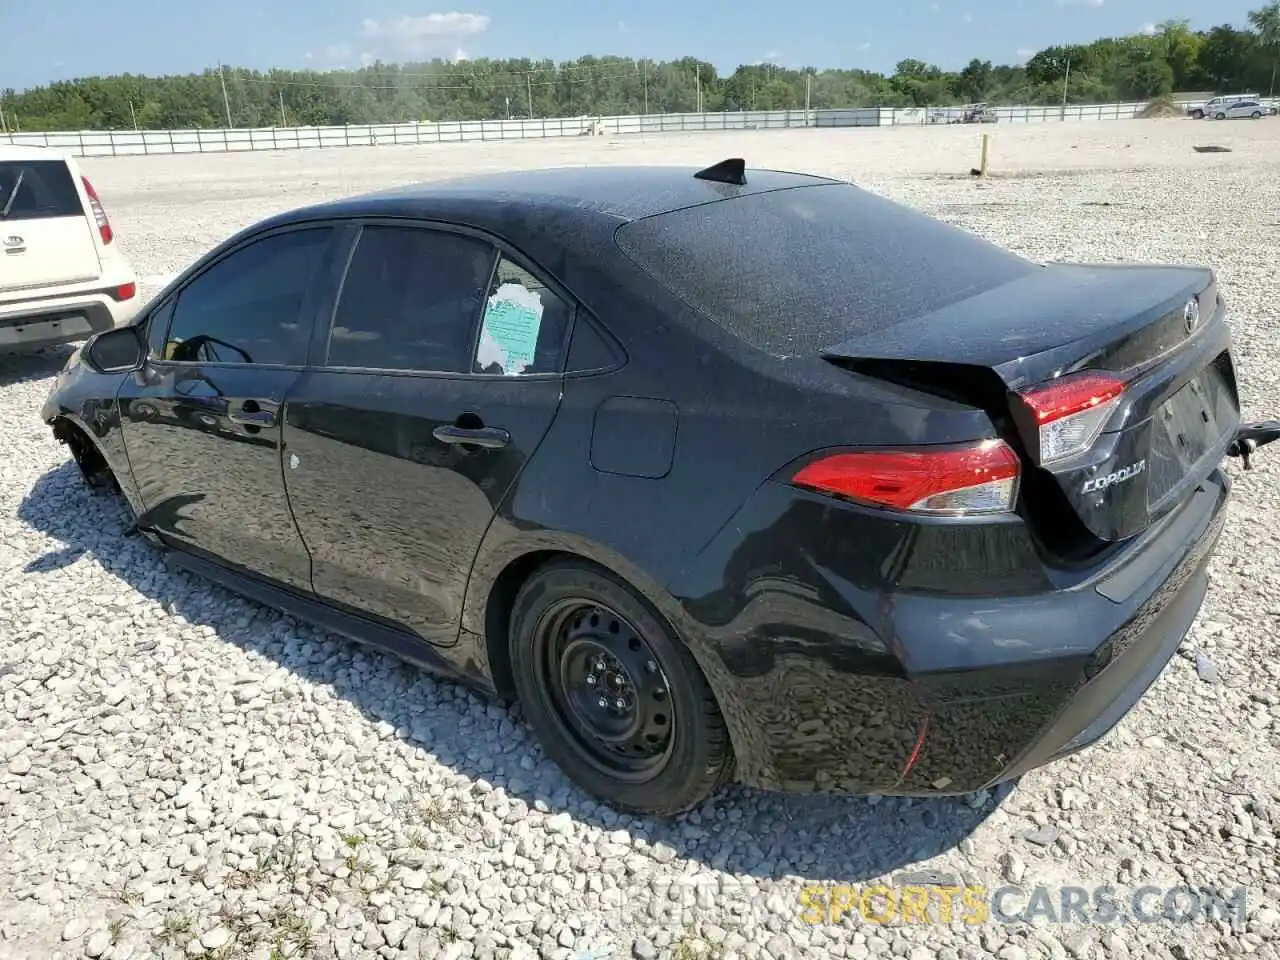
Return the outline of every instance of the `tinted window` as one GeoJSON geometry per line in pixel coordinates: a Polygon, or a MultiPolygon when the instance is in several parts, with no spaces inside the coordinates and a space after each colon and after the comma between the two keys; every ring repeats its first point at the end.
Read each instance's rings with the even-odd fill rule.
{"type": "Polygon", "coordinates": [[[1035,268],[1031,264],[981,239],[851,185],[835,184],[773,191],[678,210],[624,224],[615,235],[622,250],[680,298],[753,347],[780,356],[809,355],[860,334],[880,330],[1015,279],[1035,268]]]}
{"type": "Polygon", "coordinates": [[[84,213],[76,188],[66,164],[60,161],[37,160],[33,161],[0,161],[0,219],[31,219],[78,216],[84,213]]]}
{"type": "Polygon", "coordinates": [[[147,322],[148,356],[152,359],[158,359],[163,356],[167,336],[173,313],[174,306],[176,301],[172,297],[152,312],[147,322]]]}
{"type": "Polygon", "coordinates": [[[184,361],[275,364],[305,364],[311,328],[310,318],[300,317],[303,301],[319,270],[331,231],[325,227],[275,234],[236,251],[212,266],[179,292],[165,347],[165,359],[184,361]]]}
{"type": "Polygon", "coordinates": [[[561,366],[571,310],[567,303],[522,267],[504,257],[498,263],[485,305],[473,368],[473,372],[498,375],[523,375],[558,372],[561,366]]]}
{"type": "Polygon", "coordinates": [[[580,315],[574,326],[566,368],[571,371],[590,371],[604,369],[612,366],[618,359],[610,345],[591,323],[583,319],[580,315]]]}
{"type": "Polygon", "coordinates": [[[418,371],[467,372],[475,325],[492,273],[494,253],[492,246],[469,237],[419,228],[373,226],[363,229],[348,270],[333,323],[328,350],[328,365],[418,371]]]}

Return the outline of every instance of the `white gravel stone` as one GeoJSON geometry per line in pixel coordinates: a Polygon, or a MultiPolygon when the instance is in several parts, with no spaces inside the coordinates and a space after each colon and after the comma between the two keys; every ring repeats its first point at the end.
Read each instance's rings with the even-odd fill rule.
{"type": "MultiPolygon", "coordinates": [[[[516,712],[173,570],[139,538],[124,536],[128,518],[116,498],[90,492],[36,415],[69,348],[0,361],[0,917],[0,956],[116,957],[173,957],[248,943],[283,944],[282,955],[354,957],[573,959],[607,941],[640,960],[718,950],[724,957],[1017,957],[1273,956],[1280,894],[1280,772],[1273,760],[1280,727],[1280,660],[1275,655],[1280,592],[1280,459],[1264,450],[1249,473],[1228,467],[1236,483],[1204,610],[1185,646],[1131,715],[1099,746],[1023,778],[1016,789],[936,802],[774,796],[733,788],[671,825],[612,813],[572,788],[535,745],[516,712]],[[1213,923],[1054,928],[1039,938],[1000,924],[907,929],[799,924],[801,887],[811,883],[888,884],[903,870],[931,870],[983,885],[1247,886],[1260,903],[1244,931],[1213,923]]],[[[170,275],[238,229],[277,210],[415,180],[479,171],[595,163],[700,163],[732,154],[755,166],[806,170],[854,180],[1035,259],[1197,262],[1215,267],[1231,309],[1245,417],[1280,416],[1280,276],[1274,269],[1280,202],[1280,120],[1210,125],[1174,120],[728,134],[242,154],[87,159],[84,164],[140,277],[170,275]],[[971,181],[980,132],[992,135],[991,178],[971,181]],[[1207,138],[1234,148],[1230,155],[1198,155],[1189,148],[1207,138]]]]}

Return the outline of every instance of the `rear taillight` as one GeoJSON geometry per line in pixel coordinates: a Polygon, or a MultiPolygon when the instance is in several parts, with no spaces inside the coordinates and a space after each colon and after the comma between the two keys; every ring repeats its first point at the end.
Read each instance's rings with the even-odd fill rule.
{"type": "Polygon", "coordinates": [[[1016,453],[1001,440],[989,440],[974,444],[909,450],[874,450],[832,453],[809,463],[791,478],[794,485],[874,506],[921,514],[957,516],[1011,512],[1016,502],[1020,465],[1016,453]]]}
{"type": "Polygon", "coordinates": [[[119,286],[109,291],[112,298],[119,302],[131,299],[136,295],[136,284],[131,282],[119,286]]]}
{"type": "Polygon", "coordinates": [[[82,176],[82,182],[104,245],[109,244],[113,241],[113,231],[103,206],[94,188],[88,179],[82,176]]]}
{"type": "Polygon", "coordinates": [[[1087,450],[1095,441],[1121,399],[1125,388],[1125,382],[1112,374],[1090,372],[1064,376],[1058,380],[1021,391],[1018,396],[1038,434],[1039,461],[1042,465],[1071,457],[1087,450]]]}

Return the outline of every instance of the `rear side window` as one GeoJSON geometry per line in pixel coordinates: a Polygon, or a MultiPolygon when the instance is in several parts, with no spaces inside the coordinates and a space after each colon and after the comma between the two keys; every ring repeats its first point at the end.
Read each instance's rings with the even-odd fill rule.
{"type": "Polygon", "coordinates": [[[301,316],[303,303],[320,269],[332,229],[324,227],[298,230],[270,236],[240,248],[214,264],[178,293],[164,348],[164,358],[175,361],[302,365],[306,363],[312,322],[301,316]]]}
{"type": "Polygon", "coordinates": [[[72,177],[65,163],[51,160],[0,161],[0,219],[19,220],[82,216],[84,212],[72,177]]]}
{"type": "Polygon", "coordinates": [[[327,364],[333,366],[409,371],[467,373],[476,323],[491,280],[495,250],[487,243],[470,237],[418,227],[366,226],[362,231],[344,281],[329,340],[327,364]]]}
{"type": "Polygon", "coordinates": [[[521,266],[504,257],[499,260],[485,305],[472,372],[495,375],[514,376],[558,372],[562,364],[571,311],[567,303],[521,266]]]}
{"type": "Polygon", "coordinates": [[[1027,262],[970,234],[850,185],[833,184],[771,191],[677,210],[624,224],[615,235],[621,250],[673,293],[749,346],[779,357],[808,356],[862,334],[878,331],[1005,283],[1034,268],[1027,262]]]}

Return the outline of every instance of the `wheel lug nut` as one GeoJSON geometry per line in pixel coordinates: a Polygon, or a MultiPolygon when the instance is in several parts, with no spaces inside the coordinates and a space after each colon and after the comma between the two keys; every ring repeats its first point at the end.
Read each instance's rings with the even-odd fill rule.
{"type": "Polygon", "coordinates": [[[625,708],[627,702],[622,698],[617,698],[615,701],[616,708],[620,710],[625,708]]]}
{"type": "Polygon", "coordinates": [[[593,674],[589,674],[585,679],[586,685],[593,687],[598,683],[596,676],[593,674]]]}
{"type": "Polygon", "coordinates": [[[600,697],[597,702],[598,706],[603,709],[608,707],[608,700],[604,697],[600,697]]]}

